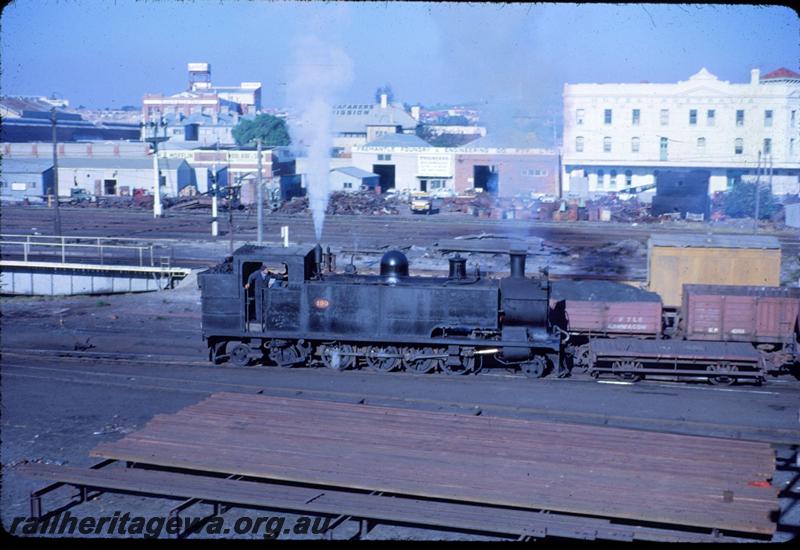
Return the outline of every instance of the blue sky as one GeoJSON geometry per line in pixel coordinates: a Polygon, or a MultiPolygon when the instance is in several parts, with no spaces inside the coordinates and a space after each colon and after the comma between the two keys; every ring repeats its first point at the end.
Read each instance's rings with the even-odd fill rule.
{"type": "Polygon", "coordinates": [[[339,99],[353,102],[371,101],[376,87],[390,82],[399,101],[427,104],[475,100],[532,111],[558,111],[564,82],[672,82],[685,79],[703,67],[725,80],[746,82],[752,67],[766,72],[782,66],[797,71],[800,58],[800,26],[797,14],[788,7],[735,5],[467,4],[387,2],[351,3],[236,1],[16,0],[4,8],[0,22],[1,90],[2,95],[58,95],[70,99],[72,106],[111,107],[140,104],[144,93],[175,93],[186,88],[186,63],[194,60],[211,62],[213,83],[235,85],[242,81],[261,81],[264,86],[263,105],[280,107],[292,103],[286,94],[298,70],[296,50],[308,34],[350,57],[352,74],[339,99]]]}

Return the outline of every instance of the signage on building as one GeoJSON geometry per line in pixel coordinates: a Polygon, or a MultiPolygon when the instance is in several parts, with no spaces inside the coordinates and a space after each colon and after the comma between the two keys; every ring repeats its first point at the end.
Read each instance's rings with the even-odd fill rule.
{"type": "Polygon", "coordinates": [[[418,162],[417,172],[419,176],[444,177],[448,177],[452,176],[451,161],[452,156],[447,154],[421,154],[417,156],[418,162]]]}

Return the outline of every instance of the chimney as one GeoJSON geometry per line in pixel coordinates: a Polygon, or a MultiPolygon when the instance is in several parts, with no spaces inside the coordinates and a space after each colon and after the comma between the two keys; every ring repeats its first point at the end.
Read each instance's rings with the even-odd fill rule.
{"type": "Polygon", "coordinates": [[[380,97],[381,97],[381,101],[380,104],[382,109],[386,109],[388,105],[388,94],[383,93],[380,97]]]}
{"type": "Polygon", "coordinates": [[[525,278],[525,267],[527,251],[523,250],[512,250],[509,252],[510,258],[510,278],[525,278]]]}
{"type": "Polygon", "coordinates": [[[420,106],[412,106],[411,109],[411,116],[417,121],[421,120],[420,119],[420,106]]]}
{"type": "Polygon", "coordinates": [[[751,72],[751,85],[759,85],[760,73],[759,69],[752,69],[751,72]]]}

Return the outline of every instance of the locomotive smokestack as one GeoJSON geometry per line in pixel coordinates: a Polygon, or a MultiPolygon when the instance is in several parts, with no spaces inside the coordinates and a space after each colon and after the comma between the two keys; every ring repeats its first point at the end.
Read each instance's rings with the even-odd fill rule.
{"type": "Polygon", "coordinates": [[[510,258],[510,277],[515,278],[525,278],[525,267],[527,252],[519,250],[512,250],[509,252],[510,258]]]}
{"type": "Polygon", "coordinates": [[[455,280],[466,279],[466,259],[461,257],[458,253],[453,257],[449,258],[449,278],[455,280]]]}
{"type": "Polygon", "coordinates": [[[321,275],[323,270],[323,253],[321,245],[318,243],[314,249],[314,255],[317,275],[321,275]]]}

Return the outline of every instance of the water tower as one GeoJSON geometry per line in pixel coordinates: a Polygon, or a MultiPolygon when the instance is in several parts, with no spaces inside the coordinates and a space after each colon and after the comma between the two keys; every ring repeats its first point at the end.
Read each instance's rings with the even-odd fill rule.
{"type": "Polygon", "coordinates": [[[189,91],[208,90],[211,86],[211,71],[209,63],[188,63],[189,81],[189,91]]]}

